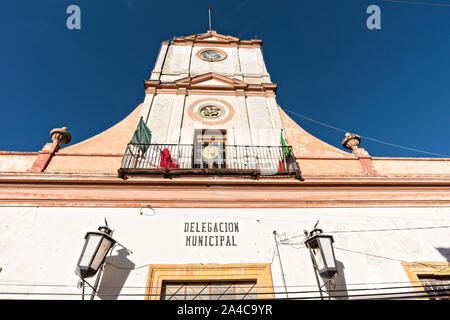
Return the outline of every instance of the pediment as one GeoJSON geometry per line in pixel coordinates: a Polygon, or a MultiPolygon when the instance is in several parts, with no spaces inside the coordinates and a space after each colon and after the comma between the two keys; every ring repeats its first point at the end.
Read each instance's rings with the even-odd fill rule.
{"type": "Polygon", "coordinates": [[[210,37],[202,38],[197,38],[197,40],[213,41],[225,41],[223,40],[225,39],[212,36],[208,36],[210,37]]]}
{"type": "Polygon", "coordinates": [[[235,38],[237,37],[222,35],[212,30],[202,34],[196,34],[182,37],[178,37],[174,38],[174,40],[179,41],[187,40],[188,41],[207,41],[222,42],[227,43],[234,42],[238,42],[240,38],[235,38]]]}
{"type": "Polygon", "coordinates": [[[174,82],[179,86],[190,86],[201,87],[205,86],[238,88],[244,88],[248,86],[246,82],[236,79],[227,77],[213,73],[207,73],[207,74],[191,77],[181,79],[174,82]]]}

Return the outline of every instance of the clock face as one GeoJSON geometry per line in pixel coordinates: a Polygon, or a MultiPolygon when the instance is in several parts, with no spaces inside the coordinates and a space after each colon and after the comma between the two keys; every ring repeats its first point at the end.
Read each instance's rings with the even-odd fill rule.
{"type": "Polygon", "coordinates": [[[205,59],[211,61],[215,61],[220,60],[224,57],[223,56],[220,52],[213,50],[208,50],[203,52],[202,51],[201,56],[205,59]]]}
{"type": "Polygon", "coordinates": [[[219,106],[213,105],[208,105],[201,107],[199,110],[200,115],[205,118],[216,118],[220,116],[222,112],[221,108],[219,106]]]}
{"type": "Polygon", "coordinates": [[[218,147],[212,146],[208,146],[203,149],[202,154],[204,158],[212,160],[218,156],[220,151],[218,147]]]}

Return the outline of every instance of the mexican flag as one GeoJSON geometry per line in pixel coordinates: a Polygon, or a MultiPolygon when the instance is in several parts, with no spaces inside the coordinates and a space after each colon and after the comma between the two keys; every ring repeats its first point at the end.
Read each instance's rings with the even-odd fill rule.
{"type": "MultiPolygon", "coordinates": [[[[281,132],[281,139],[280,143],[282,147],[282,151],[285,155],[287,157],[291,154],[290,153],[288,145],[285,139],[283,133],[283,129],[281,132]]],[[[287,169],[285,166],[285,161],[287,164],[287,158],[284,157],[279,161],[279,163],[277,167],[277,171],[279,172],[283,171],[287,169]]]]}
{"type": "Polygon", "coordinates": [[[289,150],[288,145],[283,135],[283,129],[281,132],[281,142],[280,142],[282,147],[283,147],[282,149],[283,151],[286,156],[289,156],[289,150]]]}
{"type": "Polygon", "coordinates": [[[134,133],[131,143],[135,145],[135,147],[141,150],[142,154],[146,152],[149,147],[151,143],[151,137],[152,135],[150,130],[146,124],[143,120],[143,117],[141,117],[138,125],[134,133]]]}

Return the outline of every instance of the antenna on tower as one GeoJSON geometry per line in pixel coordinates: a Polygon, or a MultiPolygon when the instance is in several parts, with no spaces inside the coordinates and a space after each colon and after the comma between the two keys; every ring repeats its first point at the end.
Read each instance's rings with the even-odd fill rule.
{"type": "Polygon", "coordinates": [[[208,7],[209,17],[209,29],[210,33],[212,28],[211,27],[211,7],[208,7]]]}

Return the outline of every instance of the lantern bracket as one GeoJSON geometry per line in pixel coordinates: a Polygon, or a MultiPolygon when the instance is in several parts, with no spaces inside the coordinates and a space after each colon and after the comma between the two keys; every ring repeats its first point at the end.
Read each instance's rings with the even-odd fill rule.
{"type": "Polygon", "coordinates": [[[81,287],[82,291],[82,300],[85,300],[84,295],[85,297],[85,284],[87,284],[93,291],[92,295],[93,294],[94,296],[97,292],[96,288],[95,288],[87,281],[83,278],[80,278],[78,282],[77,283],[77,288],[80,289],[81,287]]]}
{"type": "Polygon", "coordinates": [[[319,291],[322,301],[324,298],[322,292],[322,288],[327,286],[328,284],[330,289],[331,286],[335,287],[333,280],[337,274],[336,261],[335,263],[334,252],[332,244],[334,241],[333,237],[329,235],[324,235],[322,229],[317,228],[318,221],[311,232],[306,231],[308,230],[304,230],[305,240],[305,244],[308,249],[309,250],[319,291]],[[318,260],[317,262],[315,255],[312,251],[320,252],[316,255],[318,255],[323,265],[323,261],[329,261],[329,259],[324,258],[323,243],[320,242],[326,239],[331,247],[327,252],[331,252],[334,262],[330,268],[327,262],[325,266],[321,266],[319,270],[318,260]],[[320,284],[319,277],[319,273],[324,281],[323,285],[320,284]]]}

